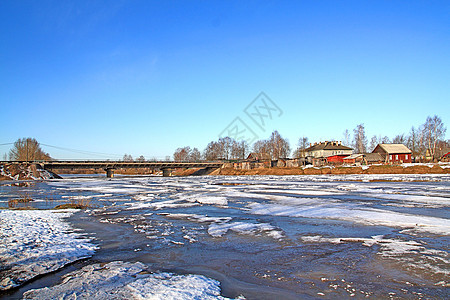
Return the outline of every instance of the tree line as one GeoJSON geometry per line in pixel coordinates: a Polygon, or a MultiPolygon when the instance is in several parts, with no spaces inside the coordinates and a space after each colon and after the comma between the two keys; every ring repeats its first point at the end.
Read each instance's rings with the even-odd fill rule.
{"type": "MultiPolygon", "coordinates": [[[[441,149],[450,147],[450,140],[445,140],[446,127],[444,125],[441,118],[436,115],[432,117],[430,115],[424,123],[417,127],[412,126],[408,134],[403,133],[396,135],[391,141],[387,136],[375,135],[370,139],[370,145],[368,149],[368,141],[365,134],[364,124],[358,124],[354,130],[353,148],[355,153],[365,153],[369,151],[371,152],[379,143],[386,143],[403,144],[407,146],[412,152],[413,157],[421,159],[428,157],[434,160],[440,157],[444,153],[441,153],[441,149]]],[[[347,129],[344,133],[344,138],[349,135],[347,129]]]]}
{"type": "Polygon", "coordinates": [[[278,131],[274,131],[269,138],[256,141],[251,148],[247,141],[237,141],[230,137],[224,137],[220,138],[216,141],[210,141],[202,153],[196,148],[191,149],[189,146],[179,148],[174,152],[173,157],[175,161],[224,160],[238,160],[245,159],[249,155],[250,151],[254,152],[267,154],[272,159],[276,159],[289,156],[291,150],[288,140],[281,136],[278,131]]]}
{"type": "MultiPolygon", "coordinates": [[[[450,147],[450,141],[445,139],[446,128],[443,123],[440,117],[436,116],[429,116],[424,123],[416,128],[413,126],[408,134],[403,133],[397,135],[391,139],[386,136],[376,135],[372,136],[369,142],[365,132],[364,124],[358,124],[353,130],[353,138],[348,129],[344,131],[342,144],[354,148],[354,153],[363,153],[372,152],[378,144],[385,143],[405,144],[413,153],[413,157],[422,158],[431,157],[433,160],[440,157],[439,149],[450,147]]],[[[245,159],[250,152],[254,152],[263,154],[272,159],[286,158],[290,156],[291,152],[291,148],[288,140],[282,137],[278,131],[274,131],[268,139],[257,140],[251,147],[246,141],[238,141],[229,137],[224,137],[220,138],[216,141],[211,141],[201,153],[198,149],[187,146],[176,149],[173,155],[174,161],[189,161],[191,162],[203,160],[236,160],[245,159]]],[[[305,151],[310,145],[308,137],[302,136],[298,141],[297,145],[291,154],[295,158],[305,157],[305,151]]]]}
{"type": "MultiPolygon", "coordinates": [[[[387,136],[377,135],[371,136],[370,143],[365,133],[364,124],[358,124],[353,130],[353,139],[348,129],[343,132],[343,145],[352,147],[355,153],[364,153],[371,152],[379,143],[393,143],[404,144],[412,151],[413,157],[420,159],[430,158],[434,160],[438,158],[443,154],[441,149],[450,147],[450,140],[445,140],[446,128],[441,118],[436,115],[427,117],[424,123],[416,127],[412,126],[409,132],[399,134],[391,139],[387,136]]],[[[204,160],[210,161],[215,160],[239,160],[247,158],[250,152],[261,153],[272,159],[287,158],[291,153],[291,148],[288,140],[282,137],[278,131],[273,131],[268,139],[261,139],[250,145],[245,141],[238,141],[230,137],[223,137],[215,141],[211,141],[202,152],[197,148],[187,146],[176,149],[172,156],[175,161],[185,161],[194,162],[204,160]]],[[[51,156],[42,150],[36,139],[32,138],[17,139],[9,153],[9,160],[16,161],[51,160],[51,156]]],[[[292,156],[296,158],[304,157],[306,149],[310,146],[308,137],[302,135],[293,151],[292,156]]],[[[122,161],[147,161],[142,155],[134,160],[131,155],[125,154],[122,161]]],[[[165,160],[170,161],[170,156],[166,156],[165,160]]],[[[5,153],[4,160],[7,158],[5,153]]]]}

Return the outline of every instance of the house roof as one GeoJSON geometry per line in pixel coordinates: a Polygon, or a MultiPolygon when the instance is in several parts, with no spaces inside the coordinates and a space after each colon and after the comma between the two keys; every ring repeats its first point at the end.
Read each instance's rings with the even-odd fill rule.
{"type": "Polygon", "coordinates": [[[345,146],[337,142],[323,142],[318,144],[313,145],[306,149],[304,150],[307,151],[307,152],[321,150],[352,150],[352,148],[345,146]]]}
{"type": "MultiPolygon", "coordinates": [[[[413,152],[409,149],[403,144],[379,144],[377,147],[379,147],[385,151],[386,153],[391,154],[407,153],[411,153],[413,152]]],[[[376,148],[373,150],[375,151],[376,148]]]]}
{"type": "Polygon", "coordinates": [[[364,155],[366,160],[369,162],[383,161],[384,160],[382,156],[378,153],[367,153],[364,155]]]}
{"type": "Polygon", "coordinates": [[[248,155],[247,159],[264,160],[270,160],[271,158],[269,154],[267,153],[259,153],[253,152],[248,155]]]}
{"type": "Polygon", "coordinates": [[[355,159],[359,157],[363,156],[363,154],[353,154],[351,155],[343,158],[346,160],[349,159],[355,159]]]}

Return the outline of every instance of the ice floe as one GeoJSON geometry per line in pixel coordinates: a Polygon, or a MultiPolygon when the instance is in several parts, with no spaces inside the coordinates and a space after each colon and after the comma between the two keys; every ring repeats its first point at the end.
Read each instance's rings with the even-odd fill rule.
{"type": "Polygon", "coordinates": [[[284,237],[281,231],[276,229],[275,227],[269,224],[264,223],[260,223],[236,222],[232,222],[230,223],[219,224],[215,223],[209,225],[208,232],[211,236],[216,237],[221,237],[227,233],[228,231],[232,231],[240,234],[253,235],[264,233],[271,237],[275,239],[280,239],[284,237]]]}
{"type": "Polygon", "coordinates": [[[75,212],[74,210],[54,211],[32,210],[0,210],[0,223],[1,227],[0,242],[0,257],[2,260],[2,266],[0,274],[0,290],[6,290],[18,286],[31,279],[39,275],[55,271],[67,264],[86,257],[92,256],[97,246],[91,243],[91,239],[83,236],[79,233],[74,232],[67,222],[63,220],[75,212]]]}
{"type": "Polygon", "coordinates": [[[450,235],[450,220],[448,219],[427,216],[415,215],[386,210],[364,207],[353,204],[339,203],[332,205],[317,205],[313,206],[309,205],[299,206],[295,206],[272,204],[252,203],[248,205],[250,209],[249,213],[259,215],[287,216],[292,217],[319,218],[341,220],[371,225],[379,225],[403,228],[413,230],[420,232],[426,232],[443,235],[450,235]]]}
{"type": "Polygon", "coordinates": [[[375,245],[379,247],[378,253],[381,257],[393,259],[403,264],[407,264],[410,269],[419,269],[427,271],[433,271],[433,273],[440,273],[448,276],[450,272],[447,267],[450,263],[450,254],[445,251],[436,249],[428,248],[426,244],[412,240],[404,240],[396,238],[384,238],[384,236],[373,236],[370,238],[361,238],[355,237],[347,238],[333,238],[317,235],[315,236],[302,236],[301,240],[306,243],[328,243],[337,244],[354,242],[360,243],[364,246],[371,247],[375,245]]]}
{"type": "Polygon", "coordinates": [[[201,275],[177,275],[170,273],[152,273],[148,271],[146,266],[139,262],[132,263],[130,262],[115,261],[107,264],[95,264],[87,266],[77,271],[68,274],[63,277],[62,283],[52,287],[32,290],[28,291],[24,294],[24,299],[162,299],[166,300],[173,299],[229,299],[220,295],[221,290],[219,282],[201,275]]]}

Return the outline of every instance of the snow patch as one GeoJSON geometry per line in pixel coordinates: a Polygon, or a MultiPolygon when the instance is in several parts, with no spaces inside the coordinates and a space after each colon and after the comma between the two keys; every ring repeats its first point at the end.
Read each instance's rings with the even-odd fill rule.
{"type": "Polygon", "coordinates": [[[39,275],[55,271],[67,264],[83,258],[92,256],[97,246],[90,243],[91,239],[84,237],[78,233],[74,233],[68,223],[63,220],[73,214],[76,210],[53,211],[29,210],[14,211],[12,210],[0,210],[0,217],[1,232],[0,237],[0,256],[2,259],[2,266],[0,274],[0,290],[6,290],[18,286],[31,279],[39,275]]]}
{"type": "Polygon", "coordinates": [[[251,203],[249,206],[251,214],[262,215],[288,216],[293,217],[318,218],[341,220],[372,225],[380,225],[392,227],[411,228],[415,231],[420,232],[427,232],[437,234],[450,235],[450,219],[445,219],[441,218],[406,214],[392,211],[363,207],[355,205],[341,203],[343,204],[312,206],[296,206],[269,204],[251,203]]]}
{"type": "Polygon", "coordinates": [[[257,235],[262,233],[266,233],[269,236],[275,239],[280,239],[284,237],[281,231],[276,229],[275,227],[269,224],[263,223],[259,223],[253,224],[255,223],[235,222],[231,223],[220,224],[214,223],[209,225],[208,232],[211,236],[216,237],[221,237],[226,234],[230,230],[240,234],[251,235],[257,235]]]}
{"type": "Polygon", "coordinates": [[[134,263],[128,262],[116,261],[105,264],[95,264],[87,266],[77,271],[65,275],[61,284],[48,288],[37,289],[28,291],[24,294],[24,299],[76,299],[80,298],[85,299],[163,299],[167,300],[172,299],[228,299],[220,295],[220,282],[201,275],[177,275],[170,273],[151,273],[146,270],[146,266],[139,262],[134,263]]]}

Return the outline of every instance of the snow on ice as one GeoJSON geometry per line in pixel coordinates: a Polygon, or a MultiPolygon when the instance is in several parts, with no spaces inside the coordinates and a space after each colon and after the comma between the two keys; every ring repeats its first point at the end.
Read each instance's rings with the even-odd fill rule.
{"type": "Polygon", "coordinates": [[[24,299],[163,299],[167,300],[174,299],[228,299],[220,295],[220,282],[201,275],[176,275],[169,273],[150,273],[144,264],[137,262],[133,263],[129,262],[115,261],[107,264],[95,264],[87,266],[77,271],[68,274],[64,276],[61,284],[52,287],[27,291],[24,295],[24,299]]]}
{"type": "Polygon", "coordinates": [[[83,236],[79,233],[73,232],[69,225],[63,219],[68,217],[76,211],[74,210],[55,211],[33,210],[0,210],[0,223],[1,227],[0,240],[0,257],[2,261],[2,267],[0,275],[0,290],[6,290],[18,286],[31,279],[39,275],[55,271],[68,264],[80,259],[92,256],[97,247],[89,241],[92,239],[83,236]]]}

